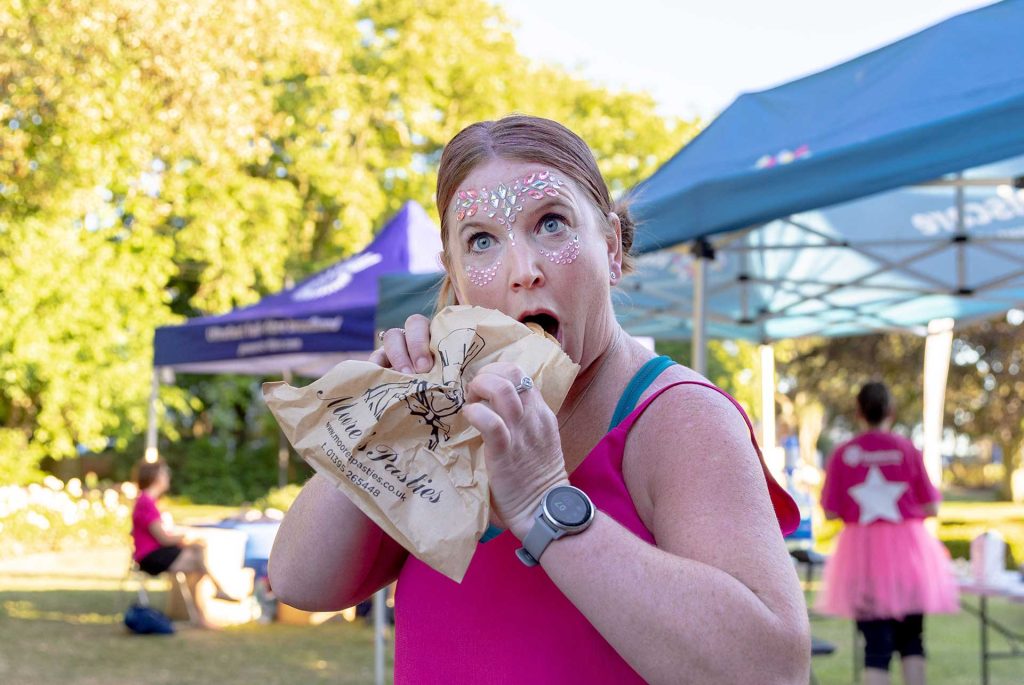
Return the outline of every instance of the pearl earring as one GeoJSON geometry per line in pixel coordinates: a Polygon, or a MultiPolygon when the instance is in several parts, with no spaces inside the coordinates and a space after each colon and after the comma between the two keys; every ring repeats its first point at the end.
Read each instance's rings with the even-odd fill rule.
{"type": "Polygon", "coordinates": [[[610,272],[610,278],[613,283],[616,279],[617,278],[615,273],[614,272],[610,272]]]}

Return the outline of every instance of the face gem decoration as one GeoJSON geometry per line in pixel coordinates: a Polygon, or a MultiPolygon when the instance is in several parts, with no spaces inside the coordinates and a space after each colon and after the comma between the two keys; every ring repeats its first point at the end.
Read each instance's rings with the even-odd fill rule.
{"type": "Polygon", "coordinates": [[[552,252],[541,249],[538,251],[551,262],[555,264],[562,265],[572,264],[580,254],[580,246],[579,235],[574,235],[572,240],[556,252],[552,252]]]}
{"type": "Polygon", "coordinates": [[[486,268],[479,268],[472,266],[467,266],[466,269],[468,280],[474,285],[478,287],[483,287],[489,284],[494,278],[501,265],[501,261],[499,260],[492,265],[486,268]]]}
{"type": "Polygon", "coordinates": [[[564,185],[562,181],[552,176],[549,171],[545,170],[512,181],[510,187],[501,182],[495,189],[489,191],[486,187],[458,192],[455,199],[456,218],[460,221],[473,216],[482,208],[486,215],[500,225],[506,226],[511,244],[515,244],[512,228],[517,215],[523,208],[521,203],[524,195],[538,201],[545,196],[558,197],[558,188],[564,185]]]}

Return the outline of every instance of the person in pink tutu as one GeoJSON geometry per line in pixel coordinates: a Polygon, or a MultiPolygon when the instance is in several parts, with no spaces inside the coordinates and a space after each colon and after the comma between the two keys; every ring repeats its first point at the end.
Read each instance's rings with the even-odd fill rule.
{"type": "Polygon", "coordinates": [[[874,381],[863,386],[857,397],[857,415],[868,430],[836,448],[828,462],[821,503],[827,518],[844,520],[835,551],[825,564],[823,591],[818,595],[817,610],[823,613],[854,619],[865,640],[864,681],[867,685],[889,684],[889,664],[894,651],[900,654],[904,684],[923,685],[926,681],[923,637],[924,613],[955,613],[958,609],[957,589],[947,550],[924,526],[924,518],[936,515],[941,495],[928,477],[921,454],[909,440],[890,432],[894,406],[886,385],[874,381]]]}

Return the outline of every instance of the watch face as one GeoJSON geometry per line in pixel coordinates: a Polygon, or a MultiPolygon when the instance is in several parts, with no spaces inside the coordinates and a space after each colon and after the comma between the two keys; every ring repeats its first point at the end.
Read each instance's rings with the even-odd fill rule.
{"type": "Polygon", "coordinates": [[[551,491],[545,502],[546,507],[551,516],[559,523],[565,526],[572,527],[579,526],[586,522],[590,515],[590,506],[586,499],[578,493],[574,488],[560,487],[551,491]]]}

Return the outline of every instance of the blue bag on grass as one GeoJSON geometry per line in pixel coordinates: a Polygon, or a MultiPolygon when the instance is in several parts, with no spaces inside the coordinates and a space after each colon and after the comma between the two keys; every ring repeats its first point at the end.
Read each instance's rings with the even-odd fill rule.
{"type": "Polygon", "coordinates": [[[134,604],[125,611],[124,618],[124,624],[135,634],[173,634],[175,630],[172,621],[168,616],[156,609],[138,604],[134,604]]]}

